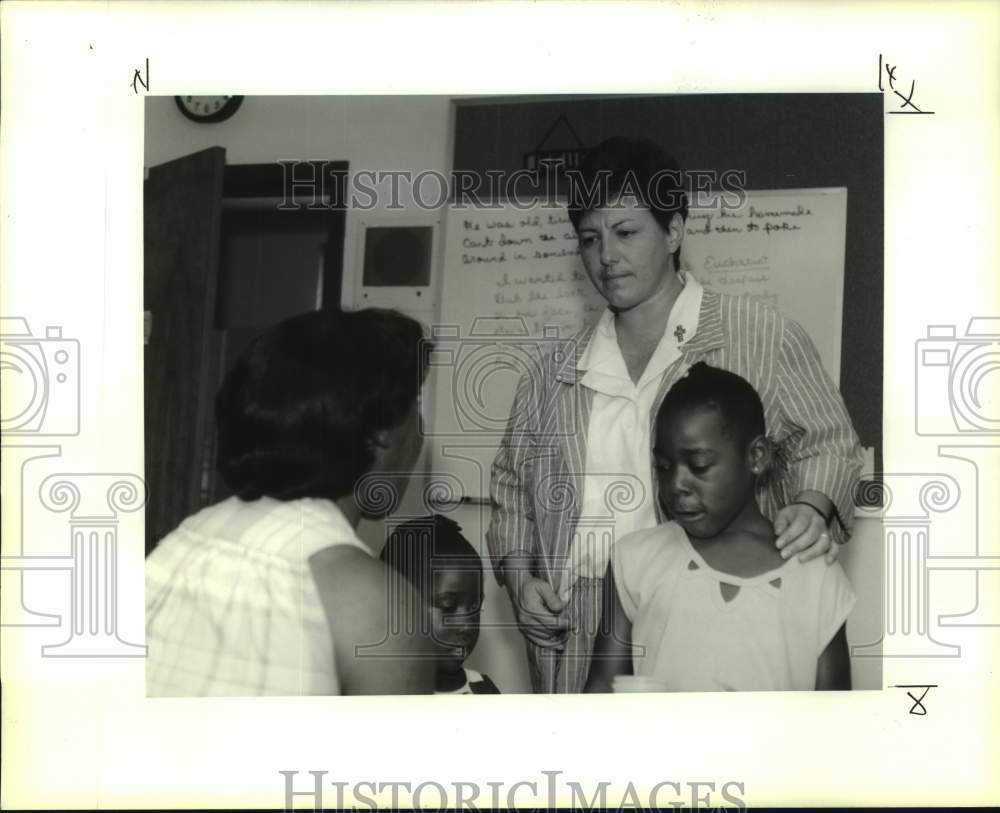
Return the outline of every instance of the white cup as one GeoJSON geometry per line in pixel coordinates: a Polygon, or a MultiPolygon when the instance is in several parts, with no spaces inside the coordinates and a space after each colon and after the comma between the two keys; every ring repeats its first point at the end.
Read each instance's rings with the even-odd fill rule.
{"type": "Polygon", "coordinates": [[[613,678],[612,685],[612,692],[617,693],[667,692],[669,690],[666,683],[647,676],[634,676],[618,675],[613,678]]]}

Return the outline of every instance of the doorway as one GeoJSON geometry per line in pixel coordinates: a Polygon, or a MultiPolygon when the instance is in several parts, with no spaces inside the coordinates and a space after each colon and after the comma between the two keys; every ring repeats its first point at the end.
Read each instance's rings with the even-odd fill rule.
{"type": "Polygon", "coordinates": [[[212,148],[150,169],[145,186],[144,307],[151,323],[144,358],[146,480],[149,491],[146,514],[146,552],[190,514],[225,497],[230,493],[216,473],[214,398],[224,375],[252,340],[282,319],[308,310],[339,307],[342,283],[345,212],[340,194],[349,168],[346,162],[301,162],[292,173],[287,163],[227,165],[222,148],[212,148]],[[315,179],[315,192],[301,178],[315,179]]]}

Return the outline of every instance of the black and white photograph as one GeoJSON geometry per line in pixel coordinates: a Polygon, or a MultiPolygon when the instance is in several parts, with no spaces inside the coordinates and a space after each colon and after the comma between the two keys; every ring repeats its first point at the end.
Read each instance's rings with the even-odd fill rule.
{"type": "Polygon", "coordinates": [[[881,524],[854,507],[882,454],[883,99],[877,93],[533,97],[149,97],[145,114],[144,251],[145,367],[147,688],[151,696],[532,692],[537,693],[879,689],[882,610],[881,524]],[[296,120],[321,123],[323,155],[287,127],[296,120]]]}
{"type": "Polygon", "coordinates": [[[877,806],[963,807],[998,804],[996,670],[1000,625],[1000,554],[995,495],[1000,492],[1000,236],[1000,6],[986,2],[617,3],[564,0],[177,3],[8,0],[0,5],[0,682],[3,688],[0,808],[14,810],[622,809],[877,806]]]}

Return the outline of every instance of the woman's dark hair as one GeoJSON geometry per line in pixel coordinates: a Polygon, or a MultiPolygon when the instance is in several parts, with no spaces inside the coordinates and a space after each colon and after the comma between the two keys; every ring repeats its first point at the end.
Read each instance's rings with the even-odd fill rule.
{"type": "Polygon", "coordinates": [[[759,395],[750,383],[737,374],[698,361],[669,389],[657,413],[657,426],[669,417],[685,410],[696,408],[712,408],[719,412],[725,433],[744,446],[756,437],[765,434],[765,422],[763,406],[759,395]]]}
{"type": "Polygon", "coordinates": [[[292,317],[255,339],[227,374],[215,401],[218,432],[218,471],[235,494],[246,501],[266,496],[281,500],[315,497],[335,499],[351,492],[358,478],[370,469],[373,461],[372,439],[377,431],[391,429],[401,424],[416,401],[426,370],[421,327],[417,321],[391,310],[369,309],[355,312],[315,311],[292,317]]]}
{"type": "Polygon", "coordinates": [[[411,520],[398,526],[389,537],[379,557],[390,567],[402,575],[423,595],[432,587],[432,578],[435,571],[447,568],[478,571],[482,575],[482,560],[479,553],[463,535],[460,526],[453,520],[439,514],[411,520]]]}
{"type": "MultiPolygon", "coordinates": [[[[578,170],[566,170],[569,181],[568,213],[575,230],[579,230],[580,220],[587,211],[613,204],[621,194],[633,194],[651,213],[662,228],[667,230],[674,215],[679,213],[684,221],[688,213],[688,201],[683,173],[675,159],[650,140],[638,138],[614,137],[602,142],[585,155],[578,170]]],[[[679,268],[680,254],[680,248],[673,255],[675,268],[679,268]]]]}

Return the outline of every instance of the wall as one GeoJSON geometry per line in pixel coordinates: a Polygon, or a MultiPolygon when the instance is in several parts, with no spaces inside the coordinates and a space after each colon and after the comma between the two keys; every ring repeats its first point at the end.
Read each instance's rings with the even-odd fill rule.
{"type": "MultiPolygon", "coordinates": [[[[446,172],[451,165],[450,99],[442,96],[323,96],[248,96],[232,119],[216,124],[199,124],[186,119],[176,107],[173,97],[148,97],[145,112],[145,168],[212,146],[224,146],[228,164],[269,163],[284,160],[325,160],[349,162],[351,172],[366,169],[446,172]]],[[[401,212],[388,212],[381,197],[370,213],[347,209],[344,264],[344,290],[351,291],[358,249],[358,229],[362,219],[373,221],[396,218],[401,212]]],[[[404,188],[399,200],[404,212],[413,211],[413,202],[404,188]]]]}

